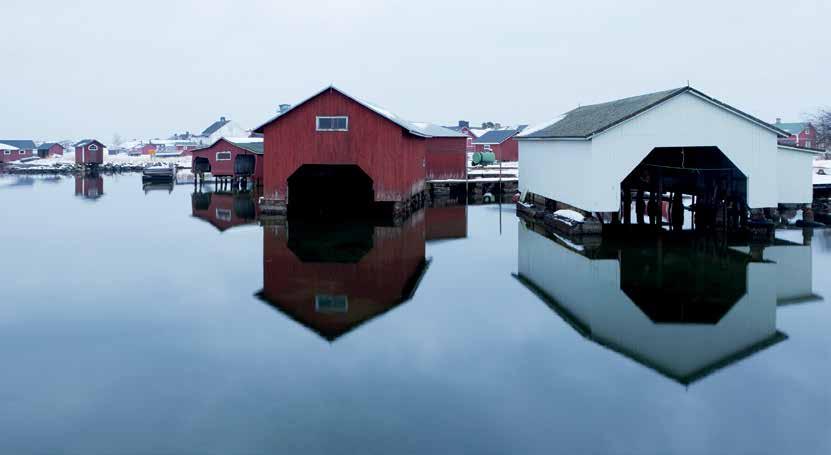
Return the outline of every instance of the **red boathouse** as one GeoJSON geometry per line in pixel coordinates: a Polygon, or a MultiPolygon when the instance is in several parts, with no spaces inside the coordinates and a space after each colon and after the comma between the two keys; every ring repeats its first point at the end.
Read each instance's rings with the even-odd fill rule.
{"type": "Polygon", "coordinates": [[[75,152],[75,164],[94,165],[99,165],[103,163],[104,149],[104,145],[100,142],[94,139],[86,139],[74,144],[75,152]]]}
{"type": "Polygon", "coordinates": [[[62,156],[64,152],[64,148],[61,144],[57,143],[45,143],[38,146],[37,150],[37,154],[40,158],[44,158],[56,156],[62,156]]]}
{"type": "Polygon", "coordinates": [[[263,175],[263,140],[259,138],[220,138],[210,146],[192,151],[192,168],[195,173],[210,173],[215,177],[246,177],[258,182],[262,181],[263,175]]]}
{"type": "Polygon", "coordinates": [[[424,190],[426,141],[430,136],[415,125],[383,109],[350,96],[335,87],[328,87],[310,98],[285,111],[258,128],[254,132],[264,134],[265,163],[264,176],[264,195],[267,199],[287,202],[290,211],[295,207],[367,207],[381,205],[390,207],[394,213],[424,190]]]}
{"type": "Polygon", "coordinates": [[[32,157],[36,149],[34,142],[30,140],[10,140],[0,139],[0,163],[5,162],[9,162],[32,157]]]}

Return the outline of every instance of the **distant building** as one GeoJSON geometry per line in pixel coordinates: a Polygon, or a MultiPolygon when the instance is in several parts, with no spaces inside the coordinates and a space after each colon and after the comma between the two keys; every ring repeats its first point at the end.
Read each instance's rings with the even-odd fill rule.
{"type": "Polygon", "coordinates": [[[34,142],[30,140],[22,140],[0,139],[0,162],[9,162],[31,157],[34,156],[34,153],[37,148],[34,142]]]}
{"type": "Polygon", "coordinates": [[[473,142],[478,136],[471,130],[469,122],[464,120],[460,120],[457,126],[446,126],[445,128],[464,134],[467,138],[466,147],[467,152],[471,153],[475,151],[475,146],[474,148],[473,142]]]}
{"type": "Polygon", "coordinates": [[[202,173],[207,172],[216,177],[242,177],[251,178],[259,183],[263,176],[263,140],[258,138],[221,138],[207,147],[195,150],[191,154],[193,158],[192,167],[194,171],[202,173]]]}
{"type": "Polygon", "coordinates": [[[201,145],[208,145],[212,144],[222,137],[245,137],[249,135],[249,131],[244,129],[237,123],[223,116],[205,129],[201,134],[186,138],[187,140],[191,140],[201,145]]]}
{"type": "Polygon", "coordinates": [[[75,152],[75,164],[94,165],[102,164],[105,151],[105,146],[100,142],[94,139],[85,139],[74,144],[75,152]]]}
{"type": "Polygon", "coordinates": [[[59,143],[44,143],[37,147],[37,154],[40,158],[44,158],[56,156],[62,156],[64,152],[64,147],[59,143]]]}
{"type": "Polygon", "coordinates": [[[490,131],[473,141],[475,151],[490,151],[494,152],[496,159],[500,161],[518,161],[518,144],[514,137],[520,132],[516,129],[509,129],[505,130],[494,130],[490,131]]]}
{"type": "Polygon", "coordinates": [[[817,129],[809,122],[782,123],[781,118],[777,118],[774,125],[778,128],[787,132],[790,136],[786,138],[782,138],[778,141],[781,144],[807,148],[813,148],[817,147],[817,129]]]}

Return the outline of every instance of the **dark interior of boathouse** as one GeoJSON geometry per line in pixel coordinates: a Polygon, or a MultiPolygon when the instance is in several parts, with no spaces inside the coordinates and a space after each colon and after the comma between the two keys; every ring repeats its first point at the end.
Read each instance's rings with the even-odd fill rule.
{"type": "Polygon", "coordinates": [[[304,164],[288,178],[288,191],[287,200],[289,214],[296,215],[322,217],[341,217],[345,215],[354,215],[367,214],[372,208],[374,200],[373,180],[357,165],[342,165],[304,164]]]}
{"type": "Polygon", "coordinates": [[[621,218],[624,225],[637,224],[668,225],[673,231],[691,227],[700,230],[717,229],[731,231],[739,229],[747,225],[747,177],[716,147],[660,147],[652,150],[621,183],[621,211],[613,215],[616,222],[621,218]],[[664,220],[666,214],[669,221],[664,220]]]}

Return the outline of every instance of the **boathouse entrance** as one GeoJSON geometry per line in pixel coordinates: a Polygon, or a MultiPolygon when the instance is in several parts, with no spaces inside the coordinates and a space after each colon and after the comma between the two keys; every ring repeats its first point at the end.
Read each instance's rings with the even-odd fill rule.
{"type": "Polygon", "coordinates": [[[358,165],[336,165],[306,164],[301,166],[288,179],[288,194],[287,201],[289,213],[295,214],[328,217],[366,214],[371,210],[374,200],[373,181],[358,165]]]}
{"type": "Polygon", "coordinates": [[[746,225],[748,209],[747,200],[747,177],[718,147],[658,147],[653,149],[621,183],[621,215],[624,224],[650,224],[660,226],[669,225],[672,230],[680,230],[686,228],[736,230],[746,225]]]}

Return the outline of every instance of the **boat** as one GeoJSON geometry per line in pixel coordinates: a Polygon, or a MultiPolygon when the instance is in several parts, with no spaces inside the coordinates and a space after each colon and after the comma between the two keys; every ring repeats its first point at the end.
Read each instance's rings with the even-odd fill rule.
{"type": "Polygon", "coordinates": [[[175,164],[163,165],[162,164],[145,167],[142,174],[143,180],[162,181],[174,181],[176,175],[177,169],[175,164]]]}

